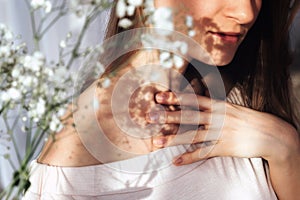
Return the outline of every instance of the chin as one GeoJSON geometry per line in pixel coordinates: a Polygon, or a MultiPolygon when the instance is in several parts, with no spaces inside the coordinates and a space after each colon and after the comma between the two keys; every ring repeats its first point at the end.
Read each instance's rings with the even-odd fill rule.
{"type": "Polygon", "coordinates": [[[211,58],[216,66],[224,66],[229,64],[233,59],[235,54],[234,55],[235,51],[234,53],[230,53],[226,52],[227,53],[222,52],[218,52],[214,54],[211,54],[211,58]]]}

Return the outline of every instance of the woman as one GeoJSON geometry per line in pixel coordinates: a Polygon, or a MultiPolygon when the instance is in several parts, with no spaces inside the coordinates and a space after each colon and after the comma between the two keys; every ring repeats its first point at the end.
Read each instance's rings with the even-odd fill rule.
{"type": "MultiPolygon", "coordinates": [[[[190,1],[174,0],[155,1],[157,7],[167,6],[184,14],[193,15],[196,34],[194,38],[209,54],[218,66],[224,81],[228,103],[221,100],[212,100],[201,81],[215,81],[211,78],[199,77],[193,73],[193,68],[187,66],[184,71],[180,71],[191,83],[195,80],[193,88],[198,96],[191,98],[190,94],[185,93],[175,94],[160,86],[142,87],[132,95],[137,97],[140,92],[150,91],[146,101],[134,100],[131,108],[136,108],[131,117],[141,126],[154,125],[149,128],[155,131],[158,124],[163,124],[168,133],[162,136],[139,138],[127,135],[125,130],[117,126],[116,121],[111,119],[114,111],[109,104],[113,98],[113,91],[119,81],[136,66],[147,64],[154,53],[139,51],[124,57],[112,64],[108,71],[119,69],[111,81],[111,85],[105,89],[98,89],[100,109],[97,115],[99,123],[108,140],[122,151],[116,153],[104,143],[100,161],[85,144],[90,138],[81,140],[76,132],[83,132],[87,130],[76,130],[71,126],[73,119],[55,139],[47,143],[37,162],[33,163],[31,180],[32,185],[24,198],[61,199],[223,199],[298,199],[300,189],[300,150],[299,135],[296,129],[296,119],[290,98],[288,67],[290,61],[288,49],[288,27],[300,1],[234,0],[195,0],[190,1]],[[166,150],[154,151],[164,147],[183,144],[188,144],[192,141],[201,145],[194,145],[192,150],[174,159],[174,165],[182,167],[166,166],[162,157],[167,154],[167,158],[174,155],[166,150]],[[173,133],[181,124],[199,127],[196,131],[188,131],[175,137],[173,133]],[[218,123],[211,123],[212,113],[224,119],[222,126],[218,123]],[[167,112],[159,109],[149,109],[158,105],[169,108],[167,112]],[[133,153],[146,155],[131,158],[133,153]],[[181,116],[194,116],[190,118],[180,120],[181,116]],[[187,108],[178,112],[178,105],[187,108]],[[218,110],[225,107],[226,114],[218,110]],[[140,107],[134,105],[143,102],[140,107]],[[140,117],[134,113],[142,113],[140,117]]],[[[118,19],[112,14],[107,38],[124,30],[117,28],[118,19]]],[[[86,98],[93,89],[88,89],[78,100],[85,105],[86,98]]],[[[87,129],[92,132],[95,127],[92,122],[87,129]]],[[[134,19],[141,19],[140,12],[136,12],[134,19]]],[[[74,117],[77,124],[86,120],[74,117]]],[[[190,56],[197,58],[193,51],[189,51],[190,56]]],[[[137,27],[142,26],[142,21],[138,21],[137,27]]],[[[180,28],[180,17],[176,22],[180,28]]],[[[164,76],[162,82],[169,82],[164,76]]]]}

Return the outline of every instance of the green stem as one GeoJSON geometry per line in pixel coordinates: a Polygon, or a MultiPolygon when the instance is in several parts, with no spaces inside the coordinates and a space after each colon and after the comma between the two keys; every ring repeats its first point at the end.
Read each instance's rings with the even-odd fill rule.
{"type": "Polygon", "coordinates": [[[9,189],[8,191],[4,190],[2,194],[1,192],[0,198],[1,197],[0,199],[4,199],[3,198],[6,197],[5,199],[8,200],[12,198],[10,198],[12,194],[12,193],[17,182],[19,178],[20,177],[14,177],[12,181],[7,188],[9,188],[9,189]]]}
{"type": "Polygon", "coordinates": [[[16,171],[17,168],[15,166],[10,157],[9,156],[8,161],[10,164],[13,170],[16,171]]]}
{"type": "Polygon", "coordinates": [[[96,7],[91,12],[85,19],[84,25],[83,26],[81,30],[78,38],[75,44],[75,46],[72,51],[72,55],[67,65],[66,66],[67,69],[71,69],[70,68],[74,61],[78,56],[78,50],[81,44],[83,38],[86,32],[88,27],[93,20],[94,20],[96,15],[100,13],[101,11],[100,12],[96,12],[98,8],[96,7]]]}
{"type": "Polygon", "coordinates": [[[31,129],[32,125],[32,120],[30,120],[30,128],[26,131],[27,136],[26,137],[26,156],[29,150],[30,152],[31,146],[31,141],[32,135],[32,131],[30,130],[29,129],[31,129]]]}
{"type": "Polygon", "coordinates": [[[44,130],[39,134],[38,133],[37,141],[36,139],[35,143],[31,143],[33,144],[33,147],[29,153],[28,155],[27,153],[23,161],[22,165],[27,166],[29,161],[30,161],[35,152],[41,141],[44,137],[46,132],[48,131],[48,127],[44,130]]]}
{"type": "Polygon", "coordinates": [[[72,55],[66,67],[67,69],[71,69],[70,68],[73,63],[76,57],[77,59],[78,55],[78,50],[81,44],[82,40],[83,37],[90,22],[90,18],[87,17],[84,23],[83,28],[82,28],[76,43],[75,46],[72,51],[72,55]]]}
{"type": "MultiPolygon", "coordinates": [[[[40,34],[40,38],[42,38],[45,34],[58,20],[65,15],[66,15],[67,12],[62,12],[62,11],[58,13],[58,14],[46,27],[40,34]]],[[[63,4],[60,8],[61,11],[63,8],[65,3],[63,3],[63,4]]]]}
{"type": "Polygon", "coordinates": [[[7,122],[7,117],[6,113],[3,117],[3,120],[6,127],[6,129],[12,140],[13,144],[17,157],[19,163],[21,164],[21,157],[19,151],[19,149],[17,145],[13,135],[13,131],[9,125],[8,120],[7,122]]]}

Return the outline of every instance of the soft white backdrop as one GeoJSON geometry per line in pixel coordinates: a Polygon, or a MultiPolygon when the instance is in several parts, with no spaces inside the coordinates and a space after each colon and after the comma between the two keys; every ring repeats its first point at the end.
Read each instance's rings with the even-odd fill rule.
{"type": "MultiPolygon", "coordinates": [[[[23,0],[0,0],[0,23],[5,23],[16,35],[21,34],[21,40],[26,42],[30,50],[33,48],[32,33],[29,15],[27,8],[23,0]]],[[[52,60],[56,60],[58,56],[58,46],[60,41],[64,39],[69,31],[72,31],[75,35],[79,31],[82,21],[74,15],[67,15],[57,22],[54,27],[51,28],[41,43],[41,49],[46,55],[47,59],[52,60]]],[[[3,133],[0,133],[0,156],[0,191],[10,183],[13,171],[8,162],[4,159],[2,155],[8,152],[11,153],[14,164],[18,167],[18,163],[13,151],[12,144],[3,139],[3,133]],[[9,146],[11,150],[6,147],[9,146]]],[[[93,23],[88,30],[87,35],[83,40],[82,46],[94,45],[103,41],[108,15],[108,10],[100,15],[93,23]]],[[[25,134],[19,131],[17,139],[18,146],[22,150],[24,150],[25,144],[25,134]]],[[[74,64],[75,69],[81,64],[78,62],[74,64]]],[[[0,118],[0,130],[3,126],[3,123],[0,118]]]]}

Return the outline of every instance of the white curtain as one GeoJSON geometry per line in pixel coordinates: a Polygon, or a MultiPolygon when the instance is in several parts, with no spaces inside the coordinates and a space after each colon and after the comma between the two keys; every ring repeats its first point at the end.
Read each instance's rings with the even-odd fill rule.
{"type": "MultiPolygon", "coordinates": [[[[25,0],[0,0],[0,23],[6,24],[16,35],[21,34],[21,41],[25,41],[30,49],[33,49],[32,32],[29,13],[25,4],[25,0]]],[[[45,54],[47,59],[52,60],[57,60],[58,54],[58,46],[61,40],[65,39],[68,32],[71,31],[76,34],[78,31],[83,21],[74,15],[67,15],[57,22],[49,31],[41,43],[41,49],[45,54]]],[[[14,152],[12,143],[5,140],[5,133],[0,133],[0,191],[10,183],[13,171],[10,165],[6,159],[5,160],[2,155],[9,152],[12,156],[12,160],[15,166],[19,166],[17,159],[14,152]]],[[[104,35],[108,17],[108,11],[105,11],[95,20],[88,30],[86,37],[84,37],[82,46],[85,47],[91,45],[93,46],[102,42],[104,35]]],[[[25,151],[25,143],[26,135],[20,131],[16,135],[17,144],[20,149],[25,151]]],[[[0,117],[0,130],[4,127],[0,117]]],[[[81,65],[78,62],[77,66],[81,65]]]]}

